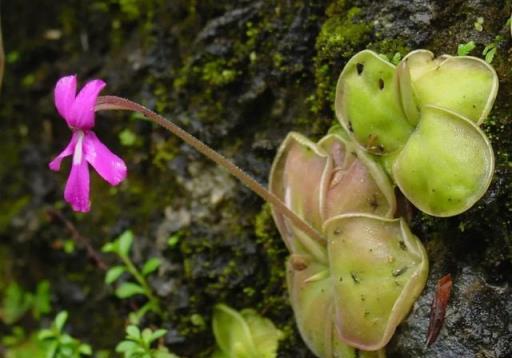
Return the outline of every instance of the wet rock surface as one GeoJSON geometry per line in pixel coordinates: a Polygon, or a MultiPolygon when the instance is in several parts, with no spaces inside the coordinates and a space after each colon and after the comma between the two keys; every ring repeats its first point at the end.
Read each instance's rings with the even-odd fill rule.
{"type": "MultiPolygon", "coordinates": [[[[510,154],[512,150],[511,121],[510,33],[506,23],[512,9],[509,1],[459,0],[450,2],[421,0],[255,1],[140,1],[135,10],[123,6],[122,1],[84,1],[56,2],[19,0],[2,3],[2,24],[8,61],[0,108],[0,245],[2,255],[0,287],[14,280],[31,290],[43,278],[51,281],[53,308],[70,310],[73,333],[98,348],[113,348],[122,336],[124,319],[138,301],[119,301],[103,283],[104,272],[93,264],[79,244],[73,253],[64,253],[59,243],[71,236],[63,223],[47,215],[48,208],[59,210],[97,250],[128,228],[136,234],[133,258],[139,264],[156,255],[165,262],[150,282],[167,312],[163,326],[169,330],[165,339],[173,351],[187,357],[207,357],[212,350],[211,308],[220,301],[239,309],[251,306],[274,321],[287,335],[280,347],[280,357],[311,357],[295,328],[284,281],[286,251],[261,200],[178,140],[145,122],[132,119],[125,113],[99,114],[96,131],[101,138],[128,162],[129,180],[114,191],[93,175],[93,211],[87,215],[76,215],[63,203],[62,194],[68,166],[59,173],[50,173],[46,163],[67,143],[69,132],[53,108],[51,90],[58,76],[77,72],[82,80],[98,76],[109,82],[105,93],[128,97],[149,106],[183,126],[265,183],[275,151],[288,131],[298,131],[312,138],[320,138],[334,121],[332,102],[336,80],[345,62],[358,51],[368,47],[391,57],[415,48],[427,48],[438,54],[455,54],[458,44],[473,40],[477,46],[471,54],[479,57],[486,46],[494,42],[497,50],[493,63],[500,78],[500,94],[485,128],[496,153],[496,174],[489,193],[467,213],[451,219],[437,219],[415,213],[411,229],[425,242],[432,268],[427,288],[389,346],[389,357],[512,357],[512,243],[510,236],[512,197],[510,154]],[[425,349],[430,304],[437,279],[450,272],[455,283],[443,330],[434,345],[425,349]],[[128,129],[137,139],[127,146],[118,135],[128,129]],[[206,325],[193,324],[192,315],[201,315],[206,325]],[[474,26],[479,17],[483,18],[482,31],[474,26]],[[173,246],[166,244],[172,235],[179,237],[173,246]]],[[[117,264],[113,257],[103,256],[109,265],[117,264]]],[[[147,322],[160,323],[158,317],[147,317],[147,322]]],[[[0,336],[9,329],[0,324],[0,336]]]]}

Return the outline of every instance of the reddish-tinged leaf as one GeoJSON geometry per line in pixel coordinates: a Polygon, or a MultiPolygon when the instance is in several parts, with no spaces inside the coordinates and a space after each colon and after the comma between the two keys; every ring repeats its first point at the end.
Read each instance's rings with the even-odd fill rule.
{"type": "Polygon", "coordinates": [[[452,279],[450,273],[444,276],[437,282],[435,295],[432,302],[430,317],[430,321],[427,336],[426,345],[428,346],[435,342],[440,331],[443,325],[445,317],[446,309],[450,296],[452,285],[452,279]]]}

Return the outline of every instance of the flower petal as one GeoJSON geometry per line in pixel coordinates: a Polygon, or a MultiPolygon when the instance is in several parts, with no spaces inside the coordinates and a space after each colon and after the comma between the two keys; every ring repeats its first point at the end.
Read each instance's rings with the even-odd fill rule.
{"type": "Polygon", "coordinates": [[[82,129],[89,129],[93,127],[95,117],[94,108],[97,97],[99,93],[107,84],[101,80],[92,80],[85,85],[76,97],[70,109],[68,122],[72,127],[82,129]]]}
{"type": "Polygon", "coordinates": [[[57,83],[54,90],[54,100],[57,110],[62,117],[68,122],[69,114],[74,101],[75,100],[77,83],[77,79],[76,75],[71,75],[60,78],[57,83]]]}
{"type": "Polygon", "coordinates": [[[63,151],[54,159],[49,163],[49,168],[54,171],[59,171],[60,169],[61,163],[64,158],[71,155],[74,152],[77,141],[77,134],[73,132],[73,135],[70,141],[63,151]]]}
{"type": "Polygon", "coordinates": [[[117,185],[127,177],[127,169],[126,165],[122,159],[110,151],[97,137],[94,132],[90,131],[85,133],[84,144],[85,160],[90,163],[102,178],[112,185],[117,185]]]}
{"type": "Polygon", "coordinates": [[[90,210],[89,187],[90,181],[87,161],[83,160],[80,163],[72,165],[70,174],[65,188],[64,197],[67,202],[72,206],[73,210],[81,212],[87,212],[90,210]]]}

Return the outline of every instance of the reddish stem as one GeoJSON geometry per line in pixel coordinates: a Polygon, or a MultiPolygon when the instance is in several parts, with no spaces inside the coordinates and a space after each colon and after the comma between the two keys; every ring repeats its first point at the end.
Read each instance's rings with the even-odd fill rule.
{"type": "Polygon", "coordinates": [[[149,120],[158,125],[163,127],[186,142],[188,144],[213,161],[225,169],[263,199],[273,205],[276,210],[281,213],[293,222],[296,226],[313,239],[323,244],[325,241],[319,232],[288,208],[284,202],[279,199],[276,195],[269,191],[241,169],[229,160],[177,125],[145,107],[139,104],[124,98],[113,96],[101,96],[97,98],[96,107],[96,111],[105,110],[127,110],[137,112],[142,114],[149,120]]]}

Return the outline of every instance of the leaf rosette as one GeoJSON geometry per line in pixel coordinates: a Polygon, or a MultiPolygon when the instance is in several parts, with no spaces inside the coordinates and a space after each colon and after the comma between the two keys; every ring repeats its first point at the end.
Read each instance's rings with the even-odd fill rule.
{"type": "Polygon", "coordinates": [[[319,242],[309,237],[277,210],[273,210],[274,220],[291,254],[287,264],[287,281],[292,305],[300,332],[308,347],[319,357],[381,357],[386,356],[383,349],[400,322],[410,310],[415,300],[424,287],[428,268],[428,260],[420,241],[408,230],[405,222],[398,219],[392,219],[396,210],[396,203],[392,185],[383,169],[363,150],[346,139],[346,135],[340,130],[326,136],[316,143],[297,133],[290,133],[281,146],[273,165],[270,178],[270,190],[286,203],[288,207],[322,234],[323,240],[319,242]],[[339,279],[349,271],[356,260],[365,270],[359,274],[366,278],[359,281],[361,292],[372,292],[372,300],[353,299],[351,290],[346,288],[349,279],[339,279]],[[349,225],[353,234],[350,238],[366,246],[362,249],[346,245],[347,237],[331,234],[331,225],[349,225]],[[391,274],[405,265],[408,269],[398,277],[391,274]],[[385,256],[384,266],[376,265],[385,256]],[[362,313],[355,318],[351,312],[362,313]],[[359,214],[364,217],[356,219],[359,214]],[[404,250],[402,244],[409,248],[404,250]]]}
{"type": "Polygon", "coordinates": [[[394,181],[407,198],[419,209],[433,216],[450,216],[459,214],[474,205],[488,189],[494,169],[494,155],[488,139],[479,126],[487,117],[495,100],[498,88],[498,80],[494,69],[483,60],[469,56],[456,57],[445,55],[435,58],[431,52],[424,50],[412,51],[396,67],[372,51],[366,50],[357,54],[347,63],[338,80],[335,104],[336,114],[342,125],[363,150],[382,159],[394,181]]]}

